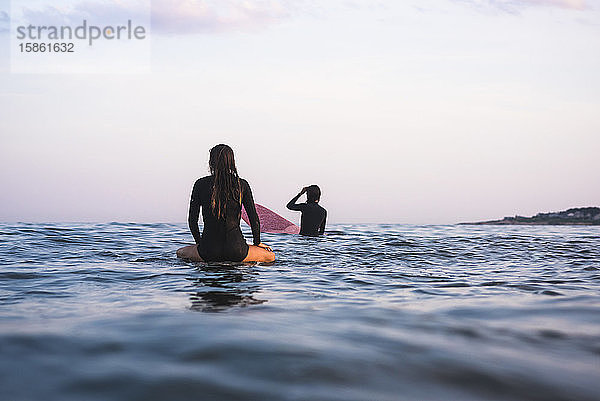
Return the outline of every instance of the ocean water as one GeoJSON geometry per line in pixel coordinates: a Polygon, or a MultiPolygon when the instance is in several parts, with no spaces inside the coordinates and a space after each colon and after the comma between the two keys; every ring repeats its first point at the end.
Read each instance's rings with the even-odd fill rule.
{"type": "Polygon", "coordinates": [[[275,265],[212,265],[188,263],[175,258],[175,250],[192,239],[184,224],[0,224],[0,400],[540,400],[600,400],[600,227],[333,225],[322,238],[264,234],[263,239],[277,251],[275,265]]]}

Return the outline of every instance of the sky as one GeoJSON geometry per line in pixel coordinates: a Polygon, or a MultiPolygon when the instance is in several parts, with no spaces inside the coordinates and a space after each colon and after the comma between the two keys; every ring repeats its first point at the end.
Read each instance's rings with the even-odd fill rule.
{"type": "MultiPolygon", "coordinates": [[[[79,21],[88,15],[151,20],[145,71],[133,71],[126,62],[120,70],[44,73],[49,58],[31,62],[42,72],[25,73],[15,70],[15,47],[10,22],[21,4],[0,1],[0,222],[130,221],[135,222],[186,222],[190,191],[195,179],[208,174],[208,149],[221,142],[233,146],[240,175],[249,181],[256,201],[295,221],[299,217],[284,206],[305,185],[318,184],[324,193],[321,200],[331,223],[378,223],[445,224],[600,205],[600,0],[421,0],[417,1],[347,0],[244,0],[165,0],[145,1],[90,0],[57,2],[29,1],[29,18],[38,21],[79,21]]],[[[98,56],[92,63],[101,66],[109,61],[98,56]]]]}

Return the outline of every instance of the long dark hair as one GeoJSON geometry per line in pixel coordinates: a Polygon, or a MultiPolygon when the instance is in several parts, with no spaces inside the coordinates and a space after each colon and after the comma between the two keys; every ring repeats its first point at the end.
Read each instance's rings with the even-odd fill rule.
{"type": "Polygon", "coordinates": [[[236,169],[234,155],[232,148],[224,144],[215,145],[210,151],[209,164],[210,171],[214,178],[214,182],[211,197],[211,204],[213,212],[218,219],[226,217],[227,202],[231,199],[241,204],[241,183],[236,169]]]}

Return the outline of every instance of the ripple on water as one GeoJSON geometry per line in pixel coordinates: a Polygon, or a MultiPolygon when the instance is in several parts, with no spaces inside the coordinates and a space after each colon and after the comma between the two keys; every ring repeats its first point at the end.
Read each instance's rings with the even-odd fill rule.
{"type": "Polygon", "coordinates": [[[597,377],[600,348],[600,274],[600,227],[499,227],[376,225],[335,225],[320,239],[266,233],[263,239],[277,251],[277,263],[268,265],[186,263],[175,258],[175,250],[192,239],[185,225],[120,223],[101,224],[0,224],[0,359],[12,362],[0,364],[0,385],[7,399],[79,400],[84,399],[192,399],[253,399],[386,400],[411,399],[595,400],[600,390],[597,377]]]}

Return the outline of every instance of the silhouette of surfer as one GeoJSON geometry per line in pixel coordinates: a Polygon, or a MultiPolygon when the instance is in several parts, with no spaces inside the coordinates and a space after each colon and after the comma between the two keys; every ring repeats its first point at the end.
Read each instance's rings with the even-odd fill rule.
{"type": "Polygon", "coordinates": [[[193,188],[190,203],[188,218],[189,227],[196,243],[177,250],[177,256],[184,259],[209,262],[222,261],[241,262],[273,262],[276,258],[270,247],[262,243],[260,239],[260,223],[256,210],[251,189],[247,181],[239,177],[235,164],[234,152],[228,145],[220,144],[210,149],[209,164],[211,175],[197,180],[193,188]],[[251,223],[253,239],[253,245],[247,244],[240,228],[240,220],[242,205],[245,209],[251,223]],[[200,235],[198,223],[200,211],[202,209],[203,231],[200,235]]]}
{"type": "Polygon", "coordinates": [[[318,204],[321,196],[321,189],[316,185],[311,185],[307,187],[304,187],[300,193],[290,200],[286,207],[290,210],[299,211],[301,212],[301,221],[300,234],[308,236],[317,236],[324,233],[325,229],[327,212],[323,207],[318,204]],[[296,203],[298,199],[306,192],[307,199],[305,203],[296,203]]]}

